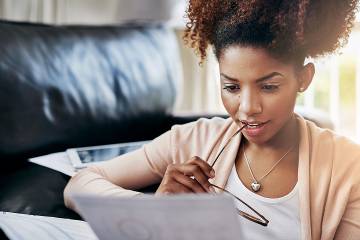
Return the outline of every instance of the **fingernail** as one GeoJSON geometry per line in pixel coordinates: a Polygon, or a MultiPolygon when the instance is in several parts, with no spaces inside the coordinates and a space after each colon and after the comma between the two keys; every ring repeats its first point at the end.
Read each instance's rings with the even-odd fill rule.
{"type": "Polygon", "coordinates": [[[215,171],[212,169],[210,173],[211,177],[214,178],[215,176],[215,171]]]}
{"type": "Polygon", "coordinates": [[[209,190],[211,193],[216,193],[215,190],[215,189],[212,185],[211,187],[210,185],[209,190]]]}

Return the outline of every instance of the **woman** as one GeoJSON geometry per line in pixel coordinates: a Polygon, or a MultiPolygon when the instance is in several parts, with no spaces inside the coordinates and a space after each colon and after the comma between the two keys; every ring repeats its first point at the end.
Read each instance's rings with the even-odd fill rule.
{"type": "MultiPolygon", "coordinates": [[[[254,0],[250,1],[192,0],[187,11],[189,19],[185,36],[192,47],[196,48],[202,60],[206,57],[207,46],[211,45],[219,62],[222,101],[231,118],[225,119],[216,118],[209,120],[201,119],[193,123],[174,127],[139,150],[122,156],[98,166],[86,169],[72,178],[64,192],[66,206],[74,208],[69,195],[74,192],[84,192],[104,195],[135,196],[141,193],[127,189],[138,189],[148,185],[161,182],[156,194],[220,192],[222,188],[245,200],[271,222],[265,227],[240,217],[242,234],[238,239],[360,239],[360,146],[328,130],[319,128],[294,113],[294,107],[297,95],[309,87],[315,71],[313,63],[304,64],[305,58],[321,56],[335,51],[346,42],[354,18],[357,1],[343,0],[314,1],[310,0],[285,1],[254,0]]],[[[246,210],[245,205],[238,203],[239,210],[246,210]]]]}

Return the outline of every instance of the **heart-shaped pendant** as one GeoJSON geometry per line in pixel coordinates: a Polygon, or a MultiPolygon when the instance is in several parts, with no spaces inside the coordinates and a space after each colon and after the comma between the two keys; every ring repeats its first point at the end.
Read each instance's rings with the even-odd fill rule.
{"type": "Polygon", "coordinates": [[[254,192],[256,192],[260,190],[261,186],[259,183],[255,182],[251,183],[251,188],[252,188],[254,192]]]}

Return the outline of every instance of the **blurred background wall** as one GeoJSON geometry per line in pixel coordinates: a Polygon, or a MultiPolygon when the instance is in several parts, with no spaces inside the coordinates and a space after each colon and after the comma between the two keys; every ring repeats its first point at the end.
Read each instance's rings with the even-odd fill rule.
{"type": "MultiPolygon", "coordinates": [[[[0,18],[9,20],[37,22],[52,24],[85,24],[89,25],[110,24],[122,24],[130,22],[138,22],[149,24],[161,22],[173,28],[178,38],[179,46],[182,58],[183,80],[179,85],[179,91],[177,103],[175,109],[175,113],[225,113],[220,100],[219,76],[217,62],[210,50],[208,59],[201,68],[198,64],[199,60],[192,50],[184,46],[182,39],[183,30],[185,26],[185,21],[184,17],[186,5],[186,0],[0,0],[0,18]]],[[[320,111],[327,115],[333,123],[336,131],[360,142],[360,25],[358,17],[352,34],[346,47],[341,50],[338,55],[330,56],[315,60],[316,68],[315,78],[310,88],[303,95],[299,96],[297,105],[310,111],[315,110],[320,111]]]]}

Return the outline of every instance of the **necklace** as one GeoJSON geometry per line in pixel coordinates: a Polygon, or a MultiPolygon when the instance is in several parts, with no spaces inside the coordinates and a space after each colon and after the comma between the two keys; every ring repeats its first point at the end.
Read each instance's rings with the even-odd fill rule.
{"type": "Polygon", "coordinates": [[[260,181],[262,180],[273,171],[273,170],[280,162],[294,147],[293,145],[270,169],[267,173],[265,173],[262,177],[257,180],[255,177],[251,168],[249,159],[247,158],[244,146],[243,144],[243,152],[245,160],[249,170],[252,177],[253,181],[251,184],[251,187],[254,192],[258,192],[260,190],[261,186],[260,181]]]}

